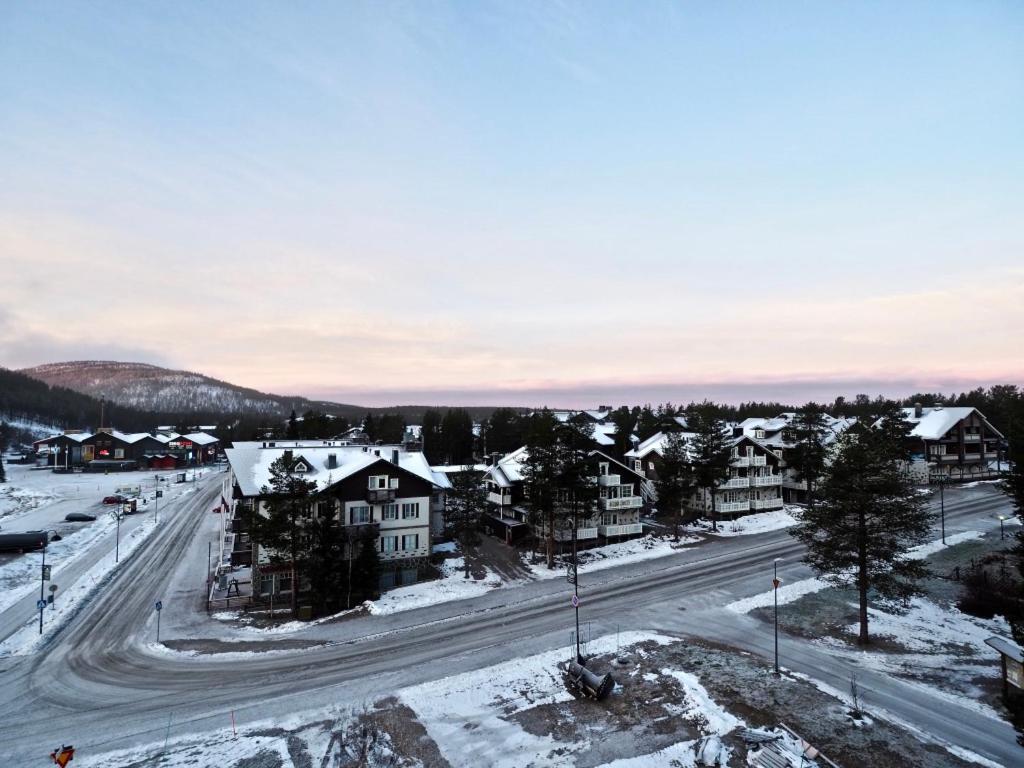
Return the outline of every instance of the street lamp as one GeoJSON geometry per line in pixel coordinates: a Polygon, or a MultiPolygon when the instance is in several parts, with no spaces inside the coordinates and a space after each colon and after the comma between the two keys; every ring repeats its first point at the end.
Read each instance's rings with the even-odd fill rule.
{"type": "Polygon", "coordinates": [[[54,541],[59,541],[63,538],[54,530],[46,530],[44,533],[44,541],[42,551],[40,594],[38,605],[39,611],[39,633],[42,634],[43,622],[43,612],[46,602],[44,596],[44,586],[46,581],[49,580],[49,571],[45,561],[47,545],[51,537],[48,535],[52,532],[54,541]]]}
{"type": "Polygon", "coordinates": [[[773,586],[774,608],[774,671],[775,675],[780,675],[778,641],[778,589],[781,583],[777,573],[778,564],[783,558],[775,558],[773,562],[773,586]]]}
{"type": "Polygon", "coordinates": [[[940,494],[941,528],[941,540],[943,545],[946,545],[945,523],[944,504],[944,496],[945,476],[941,474],[939,478],[940,494]]]}
{"type": "Polygon", "coordinates": [[[124,516],[123,508],[119,507],[118,509],[109,511],[110,516],[116,521],[115,557],[115,563],[119,562],[119,532],[120,524],[124,516]]]}
{"type": "Polygon", "coordinates": [[[1007,518],[1003,515],[999,515],[998,518],[1000,522],[1000,540],[1004,540],[1005,536],[1004,535],[1004,522],[1007,518]]]}

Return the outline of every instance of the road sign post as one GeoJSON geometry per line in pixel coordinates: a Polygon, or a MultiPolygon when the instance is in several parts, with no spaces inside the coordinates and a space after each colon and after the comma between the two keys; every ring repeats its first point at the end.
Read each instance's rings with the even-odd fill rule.
{"type": "Polygon", "coordinates": [[[49,602],[55,611],[55,599],[56,593],[58,589],[58,585],[54,583],[50,585],[49,590],[50,591],[49,602]]]}
{"type": "Polygon", "coordinates": [[[160,634],[160,620],[162,609],[162,600],[157,600],[154,607],[157,613],[157,637],[156,635],[157,642],[159,642],[160,634]]]}
{"type": "Polygon", "coordinates": [[[778,576],[777,571],[778,563],[782,558],[776,558],[773,563],[773,578],[772,582],[773,586],[774,610],[774,675],[780,675],[778,636],[778,591],[781,581],[778,576]]]}

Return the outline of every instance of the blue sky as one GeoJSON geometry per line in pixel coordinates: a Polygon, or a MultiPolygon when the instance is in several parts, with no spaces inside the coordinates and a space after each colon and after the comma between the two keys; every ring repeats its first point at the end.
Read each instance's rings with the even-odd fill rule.
{"type": "Polygon", "coordinates": [[[617,400],[899,391],[1021,379],[1024,368],[1024,5],[1017,3],[421,3],[9,4],[0,9],[0,261],[0,364],[15,367],[78,357],[132,359],[197,370],[249,386],[379,404],[404,401],[573,404],[617,400]]]}

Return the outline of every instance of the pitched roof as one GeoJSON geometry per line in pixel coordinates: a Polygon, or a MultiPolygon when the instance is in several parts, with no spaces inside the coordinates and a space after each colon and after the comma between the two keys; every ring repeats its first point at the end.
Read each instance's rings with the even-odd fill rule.
{"type": "Polygon", "coordinates": [[[264,447],[264,442],[241,442],[225,451],[241,493],[246,496],[258,496],[270,481],[270,466],[288,451],[301,458],[309,465],[309,471],[303,476],[316,484],[316,490],[321,491],[354,474],[380,461],[391,463],[396,450],[398,454],[397,466],[438,487],[450,487],[443,473],[433,473],[422,452],[406,450],[400,446],[363,446],[339,445],[332,441],[274,441],[274,447],[264,447]],[[330,455],[335,456],[336,466],[329,467],[330,455]]]}
{"type": "Polygon", "coordinates": [[[904,419],[912,425],[911,436],[918,437],[925,440],[939,440],[962,420],[976,413],[990,430],[1002,438],[1002,436],[975,407],[955,407],[937,406],[922,409],[922,416],[915,416],[915,408],[902,408],[904,419]]]}

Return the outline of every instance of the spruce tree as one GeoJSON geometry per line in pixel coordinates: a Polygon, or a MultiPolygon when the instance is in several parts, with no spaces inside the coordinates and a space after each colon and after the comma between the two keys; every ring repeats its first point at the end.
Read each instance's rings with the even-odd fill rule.
{"type": "Polygon", "coordinates": [[[469,548],[479,542],[478,528],[480,518],[487,505],[486,492],[477,475],[469,467],[464,471],[450,474],[451,488],[447,489],[444,521],[446,534],[459,542],[465,563],[465,579],[470,577],[469,548]]]}
{"type": "Polygon", "coordinates": [[[495,453],[506,454],[524,445],[524,434],[525,420],[514,410],[507,408],[499,408],[484,422],[482,435],[485,453],[495,453]]]}
{"type": "Polygon", "coordinates": [[[800,524],[790,532],[808,548],[803,560],[832,585],[855,587],[859,600],[859,644],[869,644],[868,617],[869,598],[901,604],[919,592],[918,581],[928,573],[924,561],[908,557],[909,550],[928,538],[933,517],[906,471],[904,462],[909,458],[908,446],[909,427],[897,405],[890,403],[868,417],[871,428],[845,434],[839,438],[836,452],[822,478],[819,503],[806,511],[800,524]]]}
{"type": "Polygon", "coordinates": [[[288,420],[286,435],[287,439],[299,439],[299,430],[297,416],[295,409],[292,409],[288,420]]]}
{"type": "Polygon", "coordinates": [[[356,542],[359,550],[352,564],[352,589],[363,599],[376,599],[379,595],[380,561],[377,545],[376,538],[372,536],[366,536],[356,542]]]}
{"type": "Polygon", "coordinates": [[[253,537],[259,545],[270,551],[272,559],[286,558],[291,563],[293,577],[292,581],[291,604],[293,617],[298,615],[298,596],[300,580],[308,560],[308,553],[305,540],[305,529],[316,484],[293,471],[294,461],[288,452],[270,464],[270,482],[260,490],[264,498],[265,516],[255,510],[250,517],[250,526],[253,537]]]}
{"type": "Polygon", "coordinates": [[[9,425],[4,420],[0,424],[0,483],[6,483],[6,472],[3,459],[4,454],[7,448],[7,437],[9,429],[9,425]]]}
{"type": "MultiPolygon", "coordinates": [[[[1009,497],[1019,520],[1024,524],[1024,393],[1020,393],[1014,388],[1002,405],[1005,432],[1009,449],[1009,464],[1001,488],[1009,497]]],[[[1024,644],[1024,579],[1017,579],[1017,611],[1007,611],[1007,617],[1014,639],[1020,644],[1024,644]]],[[[1013,551],[1019,573],[1024,577],[1024,528],[1015,534],[1016,541],[1013,551]]]]}
{"type": "Polygon", "coordinates": [[[702,489],[711,496],[711,517],[713,530],[717,532],[717,486],[728,477],[731,458],[732,439],[727,433],[725,424],[716,405],[705,400],[701,405],[693,405],[687,412],[688,429],[693,435],[690,439],[690,463],[695,487],[702,489]]]}
{"type": "Polygon", "coordinates": [[[666,436],[655,486],[657,492],[659,512],[672,514],[674,539],[679,541],[684,501],[694,492],[694,477],[686,438],[684,434],[676,432],[666,436]]]}
{"type": "Polygon", "coordinates": [[[346,589],[347,571],[344,561],[344,551],[345,537],[340,524],[333,515],[325,516],[318,515],[309,528],[309,548],[308,569],[311,594],[314,610],[319,615],[332,612],[340,608],[340,600],[346,589]]]}
{"type": "Polygon", "coordinates": [[[825,441],[829,431],[825,413],[821,405],[809,401],[796,414],[794,418],[783,431],[783,439],[786,443],[787,462],[794,470],[794,476],[797,481],[807,483],[807,506],[813,509],[815,488],[825,469],[826,459],[828,450],[825,441]]]}
{"type": "Polygon", "coordinates": [[[442,418],[440,412],[434,409],[429,409],[424,412],[421,426],[423,451],[428,463],[435,466],[444,463],[445,459],[441,428],[442,418]]]}

